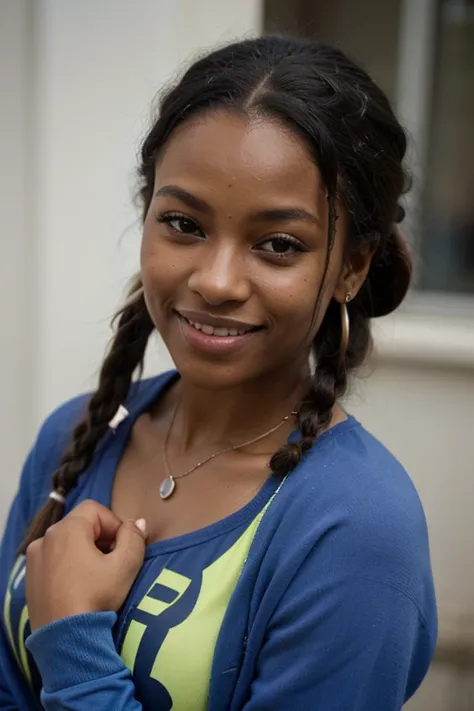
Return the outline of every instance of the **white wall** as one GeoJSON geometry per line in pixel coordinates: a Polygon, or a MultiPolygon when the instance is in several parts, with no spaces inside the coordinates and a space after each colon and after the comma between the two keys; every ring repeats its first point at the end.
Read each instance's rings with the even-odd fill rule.
{"type": "Polygon", "coordinates": [[[108,320],[117,306],[121,290],[138,265],[139,227],[131,202],[136,151],[147,124],[150,103],[159,87],[174,77],[178,64],[195,50],[257,27],[256,3],[209,0],[202,2],[167,0],[37,0],[37,72],[36,161],[37,187],[36,238],[41,247],[39,258],[39,363],[35,415],[37,422],[61,400],[91,385],[108,335],[108,320]]]}
{"type": "Polygon", "coordinates": [[[31,121],[31,69],[29,40],[31,24],[28,0],[1,0],[0,5],[0,95],[1,99],[0,122],[0,307],[0,447],[2,454],[0,478],[0,530],[4,512],[16,482],[18,467],[30,442],[33,430],[31,418],[35,340],[32,336],[33,328],[32,306],[35,292],[31,238],[32,217],[31,147],[30,133],[31,121]]]}

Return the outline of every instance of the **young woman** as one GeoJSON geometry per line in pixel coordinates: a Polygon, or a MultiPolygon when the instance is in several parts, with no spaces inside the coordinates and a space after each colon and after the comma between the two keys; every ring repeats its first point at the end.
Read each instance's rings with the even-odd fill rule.
{"type": "Polygon", "coordinates": [[[2,600],[0,709],[152,711],[398,711],[421,683],[432,657],[436,636],[436,612],[425,518],[415,489],[399,462],[340,406],[350,374],[365,359],[370,347],[370,319],[393,311],[401,302],[410,283],[411,261],[397,223],[403,216],[405,135],[380,88],[338,50],[317,42],[267,37],[229,45],[197,61],[162,101],[159,116],[143,144],[139,174],[143,214],[142,268],[118,317],[116,334],[102,368],[96,392],[68,402],[47,419],[27,460],[7,524],[1,555],[2,600]],[[176,365],[176,371],[132,384],[153,331],[159,331],[176,365]]]}

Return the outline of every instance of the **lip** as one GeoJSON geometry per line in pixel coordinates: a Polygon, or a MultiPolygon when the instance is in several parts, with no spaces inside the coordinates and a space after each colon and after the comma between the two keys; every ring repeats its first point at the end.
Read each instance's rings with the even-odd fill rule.
{"type": "Polygon", "coordinates": [[[176,309],[177,314],[188,320],[217,328],[225,328],[230,329],[245,330],[261,328],[261,324],[255,324],[244,322],[234,319],[214,316],[206,312],[196,311],[184,309],[176,309]]]}
{"type": "MultiPolygon", "coordinates": [[[[210,355],[221,356],[226,356],[238,351],[256,337],[260,330],[253,330],[244,334],[235,336],[219,336],[209,335],[198,330],[191,325],[182,314],[184,312],[176,312],[176,316],[181,333],[186,342],[192,347],[200,351],[210,355]]],[[[224,319],[217,319],[218,322],[211,323],[207,320],[207,324],[217,327],[238,328],[236,323],[240,323],[240,329],[250,326],[241,323],[224,319]],[[231,323],[233,324],[225,326],[222,322],[231,323]]],[[[201,323],[206,323],[206,321],[196,319],[192,319],[201,323]]]]}

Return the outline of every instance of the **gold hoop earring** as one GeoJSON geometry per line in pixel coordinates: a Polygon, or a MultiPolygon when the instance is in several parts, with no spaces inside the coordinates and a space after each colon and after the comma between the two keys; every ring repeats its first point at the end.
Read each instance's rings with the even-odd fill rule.
{"type": "Polygon", "coordinates": [[[346,296],[344,302],[340,303],[341,309],[341,344],[340,349],[342,358],[345,358],[347,351],[349,343],[350,333],[350,322],[349,315],[347,307],[347,303],[349,303],[352,297],[352,295],[349,291],[346,296]]]}

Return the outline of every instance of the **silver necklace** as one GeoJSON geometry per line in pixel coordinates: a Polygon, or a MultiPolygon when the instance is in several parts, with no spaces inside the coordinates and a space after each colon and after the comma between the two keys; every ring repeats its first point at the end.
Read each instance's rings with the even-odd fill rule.
{"type": "Polygon", "coordinates": [[[166,475],[167,475],[160,485],[159,492],[161,499],[165,500],[170,498],[173,494],[176,488],[176,481],[189,475],[215,458],[229,452],[238,450],[255,443],[267,437],[281,427],[288,421],[291,416],[296,416],[298,413],[293,411],[285,416],[278,424],[262,434],[256,437],[239,444],[226,447],[212,454],[203,460],[200,461],[183,473],[175,476],[171,474],[168,458],[167,451],[170,434],[174,423],[178,408],[179,402],[175,408],[166,437],[163,448],[163,458],[166,475]]]}

